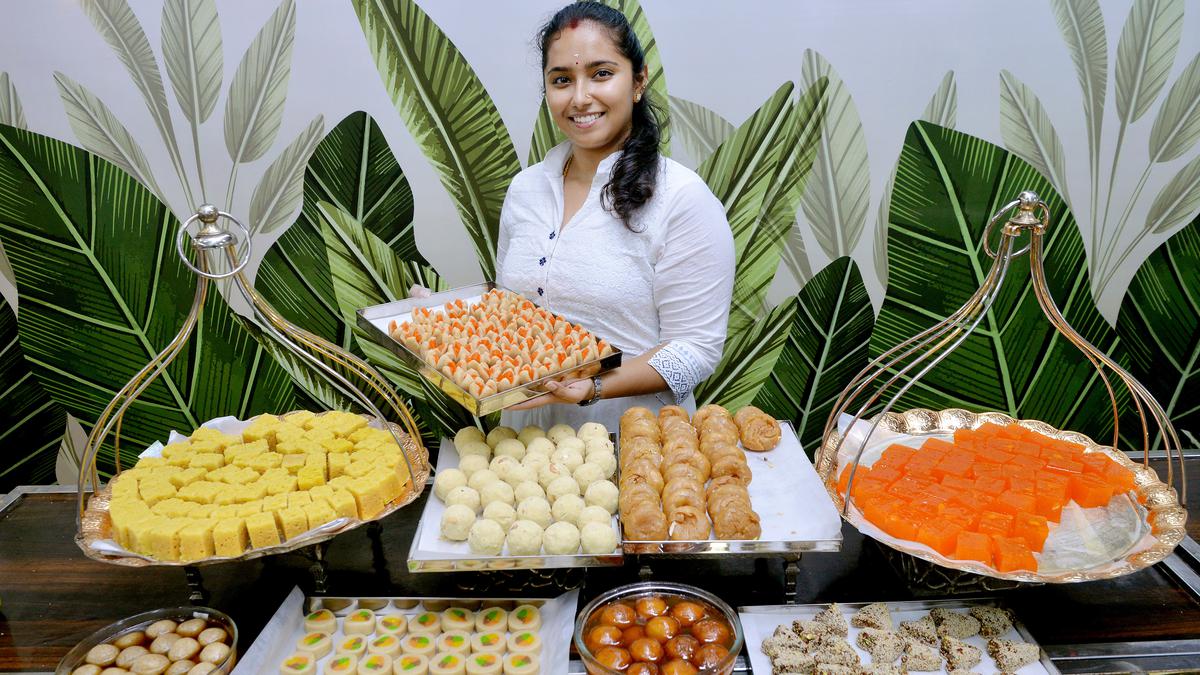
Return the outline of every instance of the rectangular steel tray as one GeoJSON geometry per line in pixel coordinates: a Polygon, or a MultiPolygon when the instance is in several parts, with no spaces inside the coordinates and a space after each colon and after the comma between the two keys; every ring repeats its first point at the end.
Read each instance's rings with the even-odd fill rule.
{"type": "Polygon", "coordinates": [[[473,301],[498,286],[489,282],[436,293],[426,298],[412,298],[361,309],[357,311],[357,323],[373,340],[402,359],[428,380],[474,415],[481,416],[495,412],[543,394],[546,382],[591,377],[620,366],[623,354],[614,347],[614,352],[602,358],[586,362],[570,369],[552,373],[542,378],[484,398],[475,397],[438,371],[388,333],[388,324],[393,320],[400,322],[407,320],[413,310],[420,307],[439,307],[453,300],[473,301]]]}
{"type": "MultiPolygon", "coordinates": [[[[410,548],[408,559],[408,570],[413,572],[481,571],[490,570],[541,569],[622,565],[624,561],[621,543],[622,535],[619,518],[613,518],[617,528],[618,546],[613,552],[606,554],[594,554],[582,553],[555,555],[547,554],[520,556],[509,555],[485,556],[439,550],[435,547],[441,540],[437,538],[444,506],[431,490],[422,512],[410,548]]],[[[437,472],[458,467],[459,458],[450,439],[442,438],[438,457],[437,472]]]]}
{"type": "MultiPolygon", "coordinates": [[[[760,649],[762,640],[773,634],[775,624],[789,623],[796,618],[810,618],[830,605],[824,604],[747,606],[737,608],[743,627],[746,650],[750,657],[752,671],[770,673],[772,669],[768,658],[760,649]]],[[[896,614],[925,612],[938,607],[956,610],[963,610],[976,605],[995,606],[1001,604],[992,598],[980,598],[968,600],[943,600],[886,602],[898,629],[901,618],[896,614]]],[[[1019,675],[1059,674],[1059,670],[1039,645],[1040,659],[1018,670],[1019,675]]],[[[983,661],[972,670],[980,672],[998,672],[994,662],[983,647],[986,640],[977,636],[967,639],[968,643],[981,648],[983,661]]],[[[1015,615],[1012,629],[1001,637],[1011,639],[1015,637],[1032,644],[1039,644],[1015,615]]],[[[838,603],[843,610],[848,622],[854,611],[870,603],[838,603]]],[[[859,652],[865,664],[871,660],[863,650],[855,645],[856,632],[862,629],[851,627],[848,641],[859,652]]]]}
{"type": "Polygon", "coordinates": [[[759,556],[766,554],[796,554],[806,552],[840,552],[842,542],[841,519],[828,496],[789,422],[781,421],[781,441],[775,449],[767,453],[747,452],[747,460],[754,475],[750,488],[753,507],[763,520],[763,538],[752,540],[647,541],[623,540],[625,555],[678,556],[711,555],[720,556],[734,555],[759,556]],[[780,500],[780,494],[786,494],[787,500],[780,500]],[[802,518],[808,519],[803,523],[798,522],[802,518]]]}

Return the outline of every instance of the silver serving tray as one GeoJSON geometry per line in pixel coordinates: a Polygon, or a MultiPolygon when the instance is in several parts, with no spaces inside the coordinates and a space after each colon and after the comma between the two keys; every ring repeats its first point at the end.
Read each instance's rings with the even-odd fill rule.
{"type": "MultiPolygon", "coordinates": [[[[619,517],[613,517],[617,527],[618,546],[612,552],[604,554],[579,553],[556,555],[545,554],[522,556],[507,555],[483,556],[439,550],[429,542],[439,541],[436,537],[440,531],[440,520],[444,507],[431,490],[420,517],[410,548],[408,559],[408,570],[413,572],[483,571],[523,569],[543,569],[606,566],[621,566],[624,562],[622,538],[623,534],[619,517]]],[[[439,451],[437,471],[458,467],[458,456],[451,440],[443,437],[439,451]]]]}
{"type": "MultiPolygon", "coordinates": [[[[748,616],[769,616],[779,623],[787,623],[798,618],[810,618],[820,611],[828,607],[829,603],[821,604],[744,606],[737,609],[745,637],[745,643],[753,671],[771,672],[769,660],[760,650],[762,640],[770,636],[773,630],[758,630],[756,621],[748,621],[748,616]]],[[[980,598],[968,600],[942,600],[886,602],[898,629],[900,620],[894,615],[908,612],[925,612],[938,607],[955,610],[965,610],[973,606],[1002,606],[995,598],[980,598]]],[[[1021,675],[1045,672],[1052,675],[1056,675],[1060,672],[1039,644],[1040,659],[1016,671],[1021,675]]],[[[1010,613],[1013,627],[1008,634],[1000,636],[1011,639],[1013,630],[1025,642],[1037,645],[1037,641],[1014,614],[1010,613]]],[[[995,664],[985,650],[981,648],[983,661],[973,669],[980,672],[996,672],[995,664]]],[[[870,603],[839,603],[849,624],[849,618],[854,612],[870,603]]],[[[855,628],[851,627],[849,642],[862,656],[865,652],[854,644],[855,628]]],[[[978,647],[978,636],[974,636],[967,641],[978,647]]]]}
{"type": "Polygon", "coordinates": [[[804,452],[789,421],[780,421],[782,434],[780,444],[768,453],[746,452],[747,460],[755,477],[751,484],[752,505],[763,521],[763,538],[752,540],[682,540],[652,541],[624,540],[622,545],[626,555],[677,556],[723,556],[732,555],[761,556],[765,554],[797,554],[807,552],[836,552],[841,550],[840,517],[825,493],[819,478],[804,452]],[[786,521],[802,518],[825,520],[821,528],[827,536],[785,535],[800,528],[788,529],[786,521]],[[769,496],[754,494],[765,479],[779,483],[769,496]],[[782,504],[777,497],[785,491],[794,501],[782,504]]]}
{"type": "Polygon", "coordinates": [[[373,340],[406,362],[425,378],[474,415],[481,416],[518,404],[546,393],[545,384],[550,381],[562,381],[592,377],[600,373],[620,367],[623,354],[614,347],[613,353],[602,358],[586,362],[570,369],[552,373],[542,378],[484,398],[473,396],[390,335],[386,327],[391,321],[404,322],[414,309],[421,307],[440,307],[446,303],[457,299],[470,300],[498,287],[493,283],[487,282],[436,293],[426,298],[412,298],[361,309],[357,311],[357,324],[373,340]]]}

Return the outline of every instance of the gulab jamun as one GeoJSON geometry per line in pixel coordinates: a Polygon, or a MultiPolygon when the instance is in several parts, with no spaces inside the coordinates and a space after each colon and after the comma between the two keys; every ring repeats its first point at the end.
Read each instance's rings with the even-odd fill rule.
{"type": "Polygon", "coordinates": [[[701,643],[693,636],[686,634],[682,634],[668,640],[664,645],[664,651],[668,659],[680,659],[691,661],[694,656],[701,646],[701,643]]]}
{"type": "Polygon", "coordinates": [[[656,663],[662,660],[664,655],[664,649],[661,643],[651,638],[645,637],[633,642],[629,649],[629,651],[634,661],[641,662],[651,662],[656,663]]]}
{"type": "Polygon", "coordinates": [[[594,654],[598,652],[605,647],[614,646],[621,646],[622,638],[622,633],[621,629],[613,626],[601,625],[593,628],[589,631],[585,639],[585,646],[594,654]]]}
{"type": "MultiPolygon", "coordinates": [[[[678,620],[668,616],[658,616],[649,620],[645,627],[647,637],[652,638],[660,642],[664,643],[679,634],[680,629],[678,620]]],[[[704,642],[703,638],[696,637],[704,642]]]]}
{"type": "Polygon", "coordinates": [[[627,628],[635,624],[636,620],[636,614],[633,608],[626,604],[622,603],[614,603],[604,607],[600,614],[600,622],[605,625],[614,626],[622,629],[627,628]]]}
{"type": "Polygon", "coordinates": [[[646,662],[634,662],[626,672],[626,675],[660,675],[661,672],[657,664],[646,662]]]}
{"type": "Polygon", "coordinates": [[[670,608],[669,615],[677,619],[682,627],[686,628],[707,617],[705,610],[701,605],[694,602],[688,601],[683,601],[670,608]]]}
{"type": "Polygon", "coordinates": [[[662,675],[695,675],[699,672],[697,668],[687,661],[678,659],[667,662],[662,665],[660,670],[662,675]]]}
{"type": "Polygon", "coordinates": [[[639,639],[645,637],[645,630],[643,626],[639,625],[635,625],[622,630],[621,642],[620,646],[624,647],[628,649],[630,644],[639,639]]]}
{"type": "Polygon", "coordinates": [[[728,626],[723,622],[711,619],[704,619],[694,624],[691,628],[691,634],[701,642],[706,644],[713,643],[719,643],[724,644],[729,642],[731,634],[728,626]]]}
{"type": "Polygon", "coordinates": [[[647,621],[653,618],[666,614],[667,610],[667,604],[663,598],[655,596],[638,599],[636,603],[636,609],[638,616],[647,621]]]}
{"type": "Polygon", "coordinates": [[[729,655],[729,650],[721,644],[711,643],[702,646],[696,653],[691,662],[701,669],[714,670],[723,664],[729,655]]]}
{"type": "Polygon", "coordinates": [[[609,646],[601,649],[595,653],[596,660],[602,665],[613,670],[624,671],[632,664],[632,660],[630,652],[622,648],[609,646]]]}

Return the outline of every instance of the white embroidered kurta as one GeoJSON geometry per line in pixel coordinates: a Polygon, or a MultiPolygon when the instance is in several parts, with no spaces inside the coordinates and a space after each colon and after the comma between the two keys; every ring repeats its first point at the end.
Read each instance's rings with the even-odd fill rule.
{"type": "Polygon", "coordinates": [[[734,244],[724,208],[698,175],[673,160],[660,156],[658,178],[652,198],[634,214],[634,230],[601,206],[601,193],[619,152],[601,161],[584,204],[565,226],[561,227],[564,210],[563,168],[572,146],[567,141],[551,150],[543,161],[522,171],[512,180],[502,209],[497,260],[498,283],[583,326],[621,350],[627,361],[663,344],[649,362],[670,386],[670,393],[602,400],[590,407],[551,405],[528,411],[506,411],[502,423],[519,429],[529,423],[547,427],[560,422],[577,426],[587,421],[598,421],[615,430],[621,413],[630,406],[641,405],[657,410],[661,405],[675,402],[694,410],[693,387],[713,372],[723,349],[734,278],[734,244]]]}

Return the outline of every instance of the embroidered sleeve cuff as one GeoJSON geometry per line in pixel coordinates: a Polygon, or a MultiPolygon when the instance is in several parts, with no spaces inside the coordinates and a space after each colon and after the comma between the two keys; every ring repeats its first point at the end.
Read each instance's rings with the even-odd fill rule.
{"type": "Polygon", "coordinates": [[[701,379],[702,367],[701,362],[686,344],[676,341],[667,344],[652,356],[649,363],[663,378],[668,385],[675,399],[677,405],[682,403],[701,379]]]}

